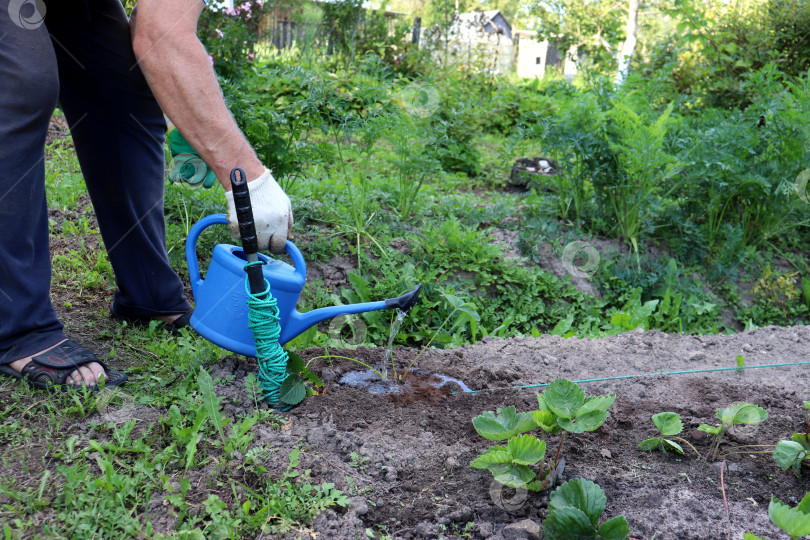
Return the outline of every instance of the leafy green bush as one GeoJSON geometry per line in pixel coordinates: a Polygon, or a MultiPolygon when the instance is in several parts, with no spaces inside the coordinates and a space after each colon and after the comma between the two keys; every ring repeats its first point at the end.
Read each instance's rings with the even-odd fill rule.
{"type": "Polygon", "coordinates": [[[769,64],[779,65],[781,71],[792,77],[805,73],[810,65],[810,43],[806,40],[810,27],[810,12],[803,3],[790,0],[738,3],[690,1],[675,3],[668,11],[679,22],[678,31],[669,38],[668,46],[662,48],[651,60],[654,65],[667,68],[673,75],[671,80],[677,93],[690,95],[697,108],[714,107],[744,107],[752,102],[753,94],[745,82],[745,75],[758,70],[769,64]]]}
{"type": "Polygon", "coordinates": [[[271,3],[260,0],[245,0],[237,3],[231,8],[211,4],[203,10],[198,25],[198,35],[212,59],[213,66],[219,75],[235,80],[241,78],[249,72],[255,58],[254,50],[258,41],[259,27],[264,14],[270,11],[271,3]]]}

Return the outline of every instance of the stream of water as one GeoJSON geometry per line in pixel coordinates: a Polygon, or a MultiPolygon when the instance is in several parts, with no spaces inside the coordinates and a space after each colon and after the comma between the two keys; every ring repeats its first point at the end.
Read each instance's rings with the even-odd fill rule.
{"type": "Polygon", "coordinates": [[[397,309],[397,314],[395,318],[392,322],[391,329],[384,357],[380,371],[384,380],[388,380],[388,365],[391,358],[393,341],[401,326],[404,319],[408,312],[397,309]]]}

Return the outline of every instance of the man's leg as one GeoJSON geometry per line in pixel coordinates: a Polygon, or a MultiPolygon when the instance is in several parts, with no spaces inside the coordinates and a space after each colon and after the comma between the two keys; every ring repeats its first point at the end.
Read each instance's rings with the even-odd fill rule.
{"type": "Polygon", "coordinates": [[[70,124],[78,156],[118,285],[114,303],[119,314],[132,317],[153,317],[186,312],[191,308],[183,295],[182,282],[169,264],[166,246],[163,207],[164,183],[164,153],[163,146],[165,127],[162,113],[137,65],[132,49],[128,22],[120,0],[89,0],[77,3],[89,9],[77,9],[72,1],[49,2],[48,23],[57,57],[61,89],[59,100],[70,124]]]}
{"type": "Polygon", "coordinates": [[[44,145],[50,118],[56,103],[58,88],[56,61],[47,30],[31,4],[20,6],[21,13],[9,13],[9,0],[0,0],[0,366],[42,351],[65,339],[49,297],[51,279],[47,213],[44,174],[44,145]]]}

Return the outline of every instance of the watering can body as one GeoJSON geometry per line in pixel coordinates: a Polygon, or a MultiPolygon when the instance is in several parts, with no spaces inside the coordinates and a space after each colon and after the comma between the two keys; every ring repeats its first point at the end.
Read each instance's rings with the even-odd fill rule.
{"type": "MultiPolygon", "coordinates": [[[[196,250],[196,245],[202,231],[212,225],[229,223],[225,214],[215,214],[203,218],[192,227],[186,242],[186,255],[194,298],[196,305],[190,323],[197,333],[220,347],[238,354],[256,357],[256,348],[253,335],[248,325],[249,310],[244,267],[247,261],[241,247],[225,244],[215,246],[205,278],[201,277],[196,250]]],[[[293,265],[280,260],[259,254],[265,279],[269,282],[271,295],[277,300],[281,331],[278,343],[284,344],[318,322],[340,315],[358,313],[394,307],[405,307],[404,302],[415,303],[420,287],[400,298],[378,301],[321,308],[303,314],[296,311],[296,305],[306,280],[306,266],[302,254],[292,242],[287,241],[285,249],[292,259],[293,265]]]]}

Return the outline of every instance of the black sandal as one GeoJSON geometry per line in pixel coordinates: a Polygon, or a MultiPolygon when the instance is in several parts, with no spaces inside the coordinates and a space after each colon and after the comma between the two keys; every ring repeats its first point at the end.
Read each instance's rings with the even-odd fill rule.
{"type": "Polygon", "coordinates": [[[148,328],[153,321],[157,322],[156,329],[164,330],[176,336],[181,335],[180,329],[185,328],[190,328],[190,319],[193,313],[193,309],[184,313],[172,323],[168,323],[157,321],[149,317],[144,318],[140,317],[135,317],[124,315],[118,312],[115,303],[112,303],[110,307],[110,313],[112,317],[118,320],[126,322],[134,326],[144,328],[148,328]]]}
{"type": "MultiPolygon", "coordinates": [[[[67,340],[47,351],[34,356],[30,362],[24,366],[21,373],[16,371],[8,365],[0,365],[0,375],[10,377],[18,380],[23,379],[33,386],[39,389],[61,388],[63,391],[69,389],[83,389],[84,385],[73,385],[67,384],[67,377],[80,366],[93,362],[98,362],[105,370],[105,387],[115,387],[123,384],[128,378],[125,373],[112,369],[102,362],[89,350],[71,340],[67,340]]],[[[98,385],[87,387],[92,390],[100,389],[98,385]]]]}

